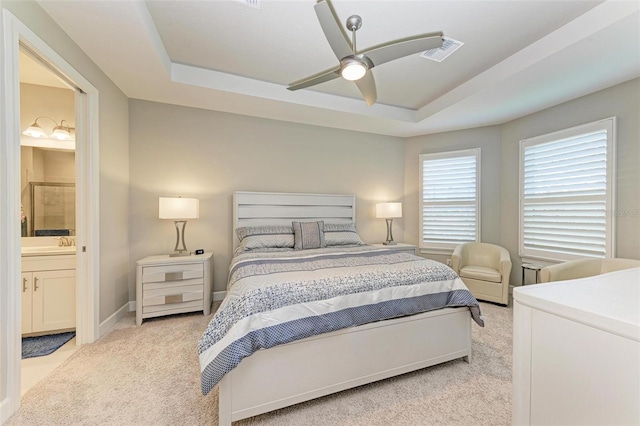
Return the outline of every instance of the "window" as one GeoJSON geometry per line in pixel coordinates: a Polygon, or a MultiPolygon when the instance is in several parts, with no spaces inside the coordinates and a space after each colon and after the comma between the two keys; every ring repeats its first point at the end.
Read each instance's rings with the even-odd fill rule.
{"type": "Polygon", "coordinates": [[[614,201],[615,141],[615,117],[569,129],[520,141],[520,256],[553,260],[568,260],[589,257],[613,257],[613,215],[611,211],[614,201]]]}
{"type": "Polygon", "coordinates": [[[420,229],[420,247],[438,252],[447,252],[452,250],[459,244],[469,242],[476,242],[480,240],[480,149],[420,155],[420,229]]]}

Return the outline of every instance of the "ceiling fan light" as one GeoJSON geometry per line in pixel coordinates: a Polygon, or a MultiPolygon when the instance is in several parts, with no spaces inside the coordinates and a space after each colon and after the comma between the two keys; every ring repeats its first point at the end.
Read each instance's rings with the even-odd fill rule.
{"type": "Polygon", "coordinates": [[[347,61],[345,61],[340,71],[341,76],[345,79],[351,81],[355,81],[360,79],[366,75],[367,67],[364,63],[354,58],[347,61]]]}
{"type": "Polygon", "coordinates": [[[45,138],[49,136],[44,132],[44,131],[37,123],[33,123],[30,127],[23,131],[23,135],[24,135],[36,138],[45,138]]]}

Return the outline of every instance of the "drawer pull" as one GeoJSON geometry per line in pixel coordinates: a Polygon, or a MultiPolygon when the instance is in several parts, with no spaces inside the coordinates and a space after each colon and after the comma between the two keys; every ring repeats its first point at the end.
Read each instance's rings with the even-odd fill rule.
{"type": "Polygon", "coordinates": [[[172,272],[170,273],[166,273],[165,276],[165,280],[170,281],[178,280],[182,280],[183,278],[183,272],[172,272]]]}
{"type": "Polygon", "coordinates": [[[25,278],[23,278],[23,292],[26,292],[28,288],[27,287],[27,279],[25,278]]]}
{"type": "Polygon", "coordinates": [[[179,303],[183,302],[183,295],[181,294],[179,295],[177,295],[165,296],[165,304],[179,303]]]}

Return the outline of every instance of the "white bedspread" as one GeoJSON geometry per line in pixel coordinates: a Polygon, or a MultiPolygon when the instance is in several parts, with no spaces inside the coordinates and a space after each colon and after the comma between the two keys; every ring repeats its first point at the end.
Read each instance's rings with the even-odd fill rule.
{"type": "Polygon", "coordinates": [[[357,247],[239,254],[233,259],[230,269],[227,296],[206,330],[199,344],[203,394],[208,393],[224,375],[240,363],[242,359],[258,350],[324,333],[371,322],[424,312],[445,307],[469,307],[474,320],[480,325],[484,324],[477,301],[454,271],[445,265],[403,252],[361,246],[357,247]]]}

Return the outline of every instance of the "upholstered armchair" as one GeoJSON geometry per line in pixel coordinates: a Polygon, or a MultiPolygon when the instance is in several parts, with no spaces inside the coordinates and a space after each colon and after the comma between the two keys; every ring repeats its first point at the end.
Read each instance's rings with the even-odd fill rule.
{"type": "Polygon", "coordinates": [[[589,277],[619,270],[640,267],[640,260],[617,258],[612,258],[608,259],[589,259],[570,261],[542,268],[540,272],[540,279],[542,283],[546,282],[568,280],[589,277]]]}
{"type": "Polygon", "coordinates": [[[509,278],[512,266],[509,253],[505,248],[490,243],[467,243],[457,246],[452,255],[452,267],[472,293],[478,299],[507,305],[509,292],[509,278]]]}

